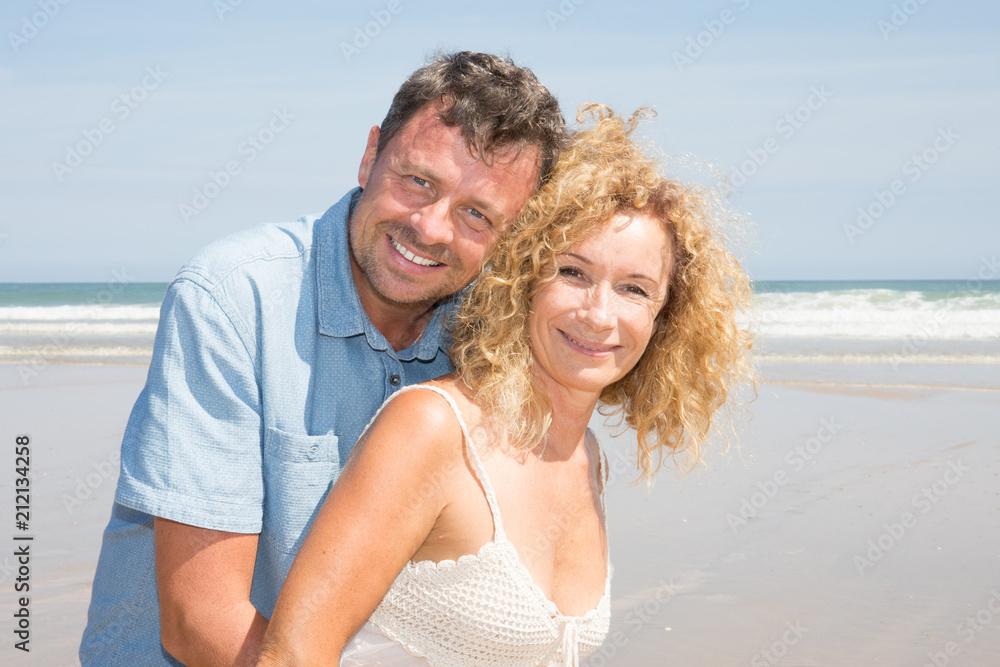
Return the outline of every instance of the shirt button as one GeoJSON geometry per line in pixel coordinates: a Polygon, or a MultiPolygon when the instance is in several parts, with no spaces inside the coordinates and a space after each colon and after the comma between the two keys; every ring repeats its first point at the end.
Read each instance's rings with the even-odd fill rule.
{"type": "Polygon", "coordinates": [[[395,387],[400,385],[401,381],[401,377],[397,374],[392,374],[389,379],[390,384],[395,387]]]}

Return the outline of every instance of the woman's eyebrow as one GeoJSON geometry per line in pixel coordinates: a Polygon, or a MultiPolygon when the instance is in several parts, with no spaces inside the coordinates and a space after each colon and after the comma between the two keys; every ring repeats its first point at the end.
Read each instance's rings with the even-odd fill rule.
{"type": "MultiPolygon", "coordinates": [[[[565,252],[567,253],[562,253],[564,256],[573,258],[586,265],[594,265],[593,261],[584,256],[574,252],[565,252]]],[[[628,278],[644,280],[654,284],[659,284],[659,281],[643,273],[635,273],[628,274],[628,278]]]]}

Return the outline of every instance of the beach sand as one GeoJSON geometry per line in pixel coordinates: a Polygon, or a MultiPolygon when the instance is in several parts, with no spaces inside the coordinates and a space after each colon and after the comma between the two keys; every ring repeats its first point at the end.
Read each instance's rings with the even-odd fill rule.
{"type": "MultiPolygon", "coordinates": [[[[644,486],[614,485],[608,498],[615,615],[611,639],[588,664],[655,665],[976,665],[1000,665],[1000,441],[996,427],[1000,395],[989,381],[973,388],[907,388],[883,369],[867,369],[879,384],[844,383],[845,365],[813,369],[822,382],[790,381],[787,369],[767,369],[763,375],[783,380],[762,383],[752,409],[754,417],[726,458],[708,453],[706,464],[685,477],[665,474],[648,495],[644,486]]],[[[932,383],[961,374],[962,369],[933,369],[922,379],[932,383]]],[[[620,437],[614,445],[629,448],[634,440],[620,437]]]]}
{"type": "MultiPolygon", "coordinates": [[[[923,375],[911,366],[896,374],[845,364],[829,368],[767,368],[738,443],[725,456],[710,450],[703,465],[685,477],[667,471],[648,494],[644,485],[630,485],[632,436],[610,437],[608,429],[597,427],[613,466],[607,501],[611,558],[613,626],[609,639],[588,665],[992,665],[1000,654],[1000,442],[996,425],[1000,404],[995,367],[936,368],[923,375]]],[[[146,366],[51,364],[25,380],[15,364],[0,365],[0,438],[7,454],[0,458],[0,497],[9,502],[0,542],[0,665],[77,665],[76,649],[85,624],[92,578],[117,479],[117,453],[129,412],[145,380],[146,366]],[[14,535],[31,535],[31,653],[16,651],[13,614],[17,606],[14,535]],[[31,438],[31,522],[24,534],[14,528],[14,440],[25,433],[31,438]]]]}

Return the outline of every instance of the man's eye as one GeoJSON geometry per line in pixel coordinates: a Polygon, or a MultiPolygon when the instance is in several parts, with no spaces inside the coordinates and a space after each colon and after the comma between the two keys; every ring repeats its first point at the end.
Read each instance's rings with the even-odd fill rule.
{"type": "Polygon", "coordinates": [[[411,177],[415,184],[421,187],[425,187],[429,186],[429,182],[421,178],[414,176],[411,177]]]}

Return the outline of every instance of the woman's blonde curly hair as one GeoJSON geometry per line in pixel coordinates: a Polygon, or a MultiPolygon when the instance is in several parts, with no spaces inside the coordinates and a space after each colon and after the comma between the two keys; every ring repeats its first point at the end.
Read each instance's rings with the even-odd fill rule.
{"type": "Polygon", "coordinates": [[[526,205],[511,231],[498,246],[452,322],[452,360],[461,378],[472,390],[491,423],[500,427],[511,447],[528,451],[543,441],[551,420],[549,401],[535,379],[527,324],[533,298],[543,284],[555,276],[556,256],[583,240],[618,213],[637,210],[662,221],[673,241],[675,260],[666,304],[658,315],[649,344],[635,367],[601,393],[602,414],[621,414],[623,422],[637,431],[639,469],[648,480],[662,467],[665,450],[672,457],[684,451],[699,461],[701,446],[710,431],[715,412],[725,403],[735,383],[751,376],[747,358],[751,335],[737,326],[737,313],[749,306],[750,286],[738,260],[726,249],[719,225],[722,209],[710,191],[661,177],[657,164],[629,137],[641,119],[651,113],[640,109],[627,122],[602,105],[582,106],[578,122],[589,116],[594,126],[579,132],[561,156],[541,189],[526,205]]]}

